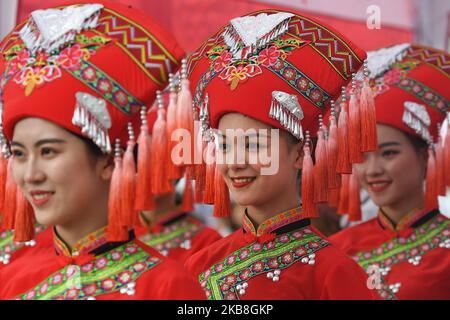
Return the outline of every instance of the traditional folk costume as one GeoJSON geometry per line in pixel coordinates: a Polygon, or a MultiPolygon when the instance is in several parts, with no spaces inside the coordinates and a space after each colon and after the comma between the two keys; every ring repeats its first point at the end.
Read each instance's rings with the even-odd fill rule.
{"type": "Polygon", "coordinates": [[[170,214],[157,224],[148,228],[142,227],[135,228],[140,241],[156,249],[163,255],[183,263],[191,256],[195,253],[222,238],[219,233],[215,230],[206,226],[203,222],[193,216],[188,212],[175,212],[174,214],[170,214]]]}
{"type": "Polygon", "coordinates": [[[6,230],[0,231],[0,269],[9,264],[23,254],[37,245],[41,245],[46,246],[51,244],[51,232],[44,227],[40,225],[36,225],[35,232],[36,238],[22,243],[14,241],[14,232],[11,230],[6,230]]]}
{"type": "Polygon", "coordinates": [[[429,154],[424,209],[416,209],[406,215],[395,225],[380,209],[378,217],[342,231],[331,237],[332,242],[353,258],[373,277],[380,275],[387,281],[383,285],[400,299],[450,299],[450,221],[438,211],[437,195],[445,195],[445,185],[450,186],[450,134],[446,136],[445,143],[438,136],[438,124],[444,120],[450,106],[449,78],[450,54],[441,51],[417,45],[404,44],[378,50],[368,54],[371,87],[375,97],[377,123],[391,126],[406,133],[419,137],[433,146],[435,153],[430,147],[429,154]]]}
{"type": "MultiPolygon", "coordinates": [[[[203,248],[222,238],[220,234],[215,230],[209,227],[190,213],[194,208],[194,191],[192,180],[186,176],[185,184],[182,199],[182,203],[176,211],[163,214],[155,211],[156,221],[151,221],[147,219],[141,213],[141,226],[136,228],[136,232],[137,236],[141,241],[157,250],[163,255],[176,260],[182,263],[193,254],[203,248]]],[[[174,193],[175,191],[171,186],[176,182],[162,183],[169,175],[167,167],[172,164],[170,176],[172,181],[181,178],[184,168],[174,167],[169,158],[160,157],[161,155],[170,152],[169,138],[163,137],[167,144],[155,142],[152,146],[152,152],[161,159],[153,159],[159,170],[153,170],[152,180],[153,194],[159,194],[174,193]]],[[[169,111],[178,99],[178,95],[176,92],[175,82],[172,75],[169,75],[170,101],[169,106],[165,107],[162,97],[159,100],[158,110],[160,108],[159,115],[154,116],[158,111],[154,112],[153,110],[147,114],[147,121],[153,128],[158,116],[160,118],[156,128],[162,120],[167,122],[164,116],[168,112],[160,113],[164,110],[169,111]]],[[[154,141],[160,139],[162,135],[167,135],[167,129],[162,133],[156,129],[154,141]]]]}
{"type": "MultiPolygon", "coordinates": [[[[89,138],[106,154],[114,151],[115,161],[108,206],[109,225],[83,238],[70,250],[53,228],[52,245],[38,246],[22,255],[0,271],[0,299],[196,299],[205,297],[198,285],[175,261],[169,260],[135,238],[133,226],[138,220],[137,211],[150,209],[143,199],[151,198],[151,190],[145,188],[147,181],[146,171],[140,167],[136,177],[133,150],[135,146],[134,135],[142,125],[138,140],[139,150],[138,163],[139,167],[148,155],[148,132],[145,113],[155,97],[156,90],[166,86],[169,72],[173,72],[184,54],[172,37],[148,16],[130,7],[117,4],[80,2],[80,4],[33,12],[30,18],[17,26],[0,44],[1,59],[0,64],[0,94],[2,105],[2,149],[5,153],[17,122],[27,117],[43,118],[79,136],[89,138]],[[121,147],[127,143],[127,148],[122,159],[121,147]]],[[[3,223],[5,229],[14,229],[14,241],[21,242],[30,241],[33,237],[34,215],[31,207],[15,184],[8,169],[4,166],[6,185],[3,223]]]]}
{"type": "MultiPolygon", "coordinates": [[[[308,135],[315,136],[319,128],[319,116],[330,108],[330,100],[339,95],[342,86],[347,83],[362,64],[365,53],[332,29],[304,16],[270,9],[234,19],[211,38],[207,40],[189,60],[190,80],[194,94],[193,99],[198,112],[194,117],[201,119],[204,136],[208,139],[207,152],[213,150],[214,144],[210,128],[216,129],[221,116],[227,113],[237,112],[279,129],[285,130],[301,141],[306,141],[302,178],[302,207],[280,212],[268,212],[268,219],[256,229],[246,213],[243,228],[220,240],[192,256],[184,265],[191,273],[199,276],[199,280],[209,299],[370,299],[377,295],[366,286],[367,277],[359,266],[332,245],[311,226],[308,218],[316,216],[316,203],[327,199],[314,199],[312,163],[308,135]]],[[[220,174],[211,175],[213,165],[207,163],[204,203],[215,203],[215,216],[223,216],[229,213],[228,190],[220,174]]],[[[324,173],[323,161],[317,173],[324,173]]],[[[316,191],[328,191],[317,184],[316,191]]],[[[319,139],[323,138],[321,129],[319,139]]]]}

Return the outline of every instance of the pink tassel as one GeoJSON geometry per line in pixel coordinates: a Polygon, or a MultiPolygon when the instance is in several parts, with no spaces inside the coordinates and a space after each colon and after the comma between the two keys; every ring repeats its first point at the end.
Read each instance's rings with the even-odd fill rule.
{"type": "Polygon", "coordinates": [[[167,174],[169,179],[174,180],[181,179],[182,175],[182,171],[180,167],[174,164],[171,158],[171,153],[177,143],[176,141],[172,141],[172,135],[177,128],[178,123],[177,118],[177,95],[172,73],[169,77],[170,95],[169,104],[167,110],[167,140],[169,145],[168,150],[167,174]]]}
{"type": "Polygon", "coordinates": [[[332,113],[329,119],[330,124],[329,127],[329,134],[327,148],[327,157],[328,155],[327,163],[327,167],[328,187],[331,189],[340,188],[340,175],[336,172],[337,166],[339,149],[338,140],[338,131],[336,122],[336,118],[334,114],[334,105],[332,113]]]}
{"type": "Polygon", "coordinates": [[[435,158],[434,153],[431,147],[428,150],[428,155],[427,170],[426,181],[425,204],[425,209],[429,211],[438,208],[438,197],[436,187],[436,162],[435,158]]]}
{"type": "Polygon", "coordinates": [[[134,156],[134,148],[135,144],[134,140],[134,136],[130,124],[130,140],[128,141],[127,148],[124,155],[123,159],[122,170],[121,186],[122,190],[122,212],[124,224],[128,227],[132,227],[132,226],[137,224],[138,220],[138,212],[134,209],[136,189],[136,172],[134,156]]]}
{"type": "Polygon", "coordinates": [[[168,145],[167,140],[167,131],[166,112],[163,105],[161,93],[158,91],[157,96],[159,106],[157,119],[153,127],[152,138],[151,160],[152,166],[151,170],[152,192],[154,195],[158,195],[173,192],[173,188],[170,184],[167,174],[166,168],[168,161],[167,156],[168,154],[167,149],[168,145]]]}
{"type": "Polygon", "coordinates": [[[212,140],[208,142],[206,152],[206,161],[205,184],[205,188],[203,202],[206,204],[214,204],[215,175],[216,168],[215,159],[215,142],[212,140]]]}
{"type": "MultiPolygon", "coordinates": [[[[182,62],[181,77],[182,75],[181,84],[181,90],[179,94],[178,100],[177,111],[177,116],[178,128],[184,129],[188,131],[190,135],[190,139],[191,151],[194,150],[194,116],[192,98],[190,91],[189,85],[189,81],[187,78],[187,72],[186,59],[183,59],[182,62]]],[[[184,166],[193,166],[192,151],[187,163],[183,163],[184,166]]]]}
{"type": "Polygon", "coordinates": [[[345,99],[342,99],[338,123],[338,143],[339,147],[338,152],[338,160],[336,168],[337,172],[343,174],[351,174],[352,168],[349,158],[348,132],[349,131],[348,124],[348,115],[346,110],[347,106],[347,103],[345,99]]]}
{"type": "Polygon", "coordinates": [[[142,126],[140,134],[138,138],[138,153],[137,166],[138,168],[136,178],[136,189],[135,210],[140,211],[154,210],[155,206],[153,195],[151,192],[151,143],[150,136],[148,132],[148,127],[145,108],[142,108],[141,115],[142,126]]]}
{"type": "Polygon", "coordinates": [[[230,216],[231,210],[231,204],[230,199],[229,190],[220,172],[216,167],[215,177],[214,200],[214,211],[213,213],[214,217],[226,217],[230,216]]]}
{"type": "Polygon", "coordinates": [[[128,240],[128,229],[125,224],[123,220],[122,209],[122,202],[121,204],[122,196],[121,189],[122,167],[122,161],[120,149],[120,141],[116,139],[115,148],[115,155],[114,162],[115,164],[111,180],[110,187],[108,206],[108,230],[107,228],[108,239],[113,242],[125,241],[128,240]]]}
{"type": "Polygon", "coordinates": [[[378,146],[377,136],[376,121],[376,116],[375,105],[373,96],[372,91],[369,85],[369,81],[367,77],[365,77],[361,91],[360,107],[361,113],[361,135],[362,139],[361,144],[361,152],[367,152],[376,151],[378,146]]]}
{"type": "Polygon", "coordinates": [[[13,177],[12,172],[12,165],[13,157],[8,158],[7,170],[7,174],[5,188],[4,212],[3,221],[3,226],[2,224],[3,229],[10,230],[14,228],[15,222],[16,205],[17,201],[16,202],[17,196],[17,185],[13,177]]]}
{"type": "Polygon", "coordinates": [[[337,212],[339,215],[343,215],[348,213],[349,211],[349,195],[350,175],[348,174],[343,174],[342,176],[339,201],[339,204],[337,212]]]}
{"type": "Polygon", "coordinates": [[[183,192],[182,208],[183,212],[192,212],[194,208],[194,200],[193,196],[194,196],[193,192],[192,181],[187,179],[186,178],[186,183],[184,193],[183,192]]]}
{"type": "Polygon", "coordinates": [[[352,94],[350,98],[349,107],[349,130],[348,134],[349,156],[349,161],[352,163],[363,163],[364,159],[361,152],[361,125],[360,108],[355,94],[352,94]]]}
{"type": "Polygon", "coordinates": [[[354,171],[353,173],[350,177],[349,186],[348,207],[349,221],[360,221],[362,216],[361,208],[360,193],[360,188],[359,181],[357,176],[354,171]]]}
{"type": "Polygon", "coordinates": [[[317,206],[314,200],[314,172],[313,163],[309,146],[309,132],[306,132],[306,141],[305,145],[303,149],[304,153],[302,167],[302,182],[301,187],[302,209],[302,216],[305,218],[316,218],[319,216],[317,206]]]}
{"type": "Polygon", "coordinates": [[[328,187],[327,168],[328,170],[327,161],[327,157],[326,142],[324,137],[323,124],[321,119],[321,128],[318,134],[318,141],[316,149],[316,163],[314,167],[314,199],[315,203],[327,202],[328,198],[328,187]]]}
{"type": "Polygon", "coordinates": [[[36,223],[34,212],[30,204],[25,197],[20,188],[17,188],[17,192],[16,207],[17,209],[15,217],[14,231],[14,235],[13,240],[16,242],[27,242],[35,238],[35,221],[36,223]]]}

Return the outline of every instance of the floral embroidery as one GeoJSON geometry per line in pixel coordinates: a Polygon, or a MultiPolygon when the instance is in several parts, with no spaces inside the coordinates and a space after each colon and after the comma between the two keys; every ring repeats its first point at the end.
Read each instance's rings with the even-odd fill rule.
{"type": "Polygon", "coordinates": [[[257,63],[265,67],[270,67],[274,65],[278,60],[281,54],[280,53],[276,46],[272,46],[270,47],[265,49],[261,51],[257,58],[257,63]]]}
{"type": "Polygon", "coordinates": [[[450,108],[450,102],[436,92],[426,86],[426,85],[408,77],[408,73],[413,69],[420,65],[420,61],[413,60],[415,61],[396,62],[384,75],[370,81],[370,85],[375,96],[382,94],[390,90],[390,88],[394,86],[407,91],[437,110],[443,112],[450,108]]]}
{"type": "Polygon", "coordinates": [[[107,243],[108,241],[106,227],[104,227],[92,233],[80,240],[74,245],[73,250],[70,250],[67,246],[59,237],[56,233],[55,229],[53,229],[53,236],[55,249],[58,254],[64,255],[68,257],[77,256],[81,254],[85,254],[107,243]]]}
{"type": "Polygon", "coordinates": [[[268,68],[274,66],[280,59],[285,60],[288,54],[293,50],[299,47],[303,43],[300,40],[291,38],[291,39],[273,41],[272,45],[261,50],[247,59],[241,60],[233,60],[232,55],[228,50],[228,46],[217,46],[208,51],[206,54],[212,61],[212,69],[215,74],[219,74],[219,78],[228,82],[230,86],[231,90],[235,90],[239,83],[243,83],[250,78],[258,75],[263,72],[261,66],[268,68]]]}
{"type": "Polygon", "coordinates": [[[199,281],[206,293],[206,296],[211,300],[217,299],[236,300],[240,299],[239,288],[245,283],[249,282],[253,278],[272,271],[285,269],[300,261],[306,256],[313,254],[329,244],[326,240],[322,239],[308,228],[304,228],[293,232],[284,234],[275,238],[276,239],[266,244],[254,243],[240,249],[234,252],[227,257],[212,266],[204,272],[200,274],[199,281]],[[279,241],[284,237],[288,237],[290,241],[279,241]],[[296,237],[292,236],[295,232],[296,237]]]}
{"type": "MultiPolygon", "coordinates": [[[[9,230],[0,231],[0,264],[7,264],[10,262],[11,256],[14,252],[22,248],[27,245],[31,246],[35,245],[35,240],[25,243],[18,243],[13,241],[13,235],[14,237],[13,231],[9,230]]],[[[36,224],[35,231],[36,236],[45,230],[45,227],[36,224]]]]}
{"type": "Polygon", "coordinates": [[[204,229],[204,226],[191,217],[187,217],[174,222],[157,233],[147,233],[139,239],[146,244],[150,246],[163,253],[168,253],[172,250],[178,248],[183,247],[183,244],[187,241],[191,241],[198,233],[204,229]]]}
{"type": "Polygon", "coordinates": [[[32,56],[25,45],[17,45],[6,51],[4,55],[7,61],[6,72],[7,77],[13,77],[14,82],[25,88],[25,95],[28,96],[38,87],[42,85],[46,82],[50,82],[62,76],[62,69],[72,72],[81,68],[82,62],[89,60],[96,50],[110,41],[110,39],[98,36],[90,38],[83,35],[77,35],[77,43],[51,55],[44,52],[37,53],[36,56],[32,56]]]}
{"type": "Polygon", "coordinates": [[[31,290],[19,296],[17,300],[44,300],[81,299],[85,299],[103,294],[110,294],[119,291],[138,278],[146,271],[158,265],[161,261],[159,258],[151,256],[145,251],[132,242],[130,242],[119,247],[111,251],[99,256],[93,261],[80,266],[76,266],[70,265],[52,275],[43,282],[31,290]],[[74,277],[79,277],[74,282],[70,280],[74,277]],[[79,285],[74,286],[70,283],[76,283],[79,285]]]}
{"type": "Polygon", "coordinates": [[[413,233],[407,238],[401,237],[397,237],[377,248],[370,251],[358,253],[352,258],[366,270],[370,267],[377,267],[381,268],[385,276],[389,272],[394,265],[403,262],[409,262],[416,265],[422,256],[436,248],[440,247],[441,243],[450,238],[450,221],[438,215],[427,223],[415,229],[413,233]]]}
{"type": "MultiPolygon", "coordinates": [[[[253,234],[259,236],[270,233],[284,226],[303,219],[301,212],[301,207],[296,207],[298,208],[291,209],[276,215],[264,221],[256,230],[253,224],[246,213],[244,214],[243,227],[245,231],[253,234]]],[[[287,242],[290,238],[286,235],[280,237],[280,241],[287,242]]]]}

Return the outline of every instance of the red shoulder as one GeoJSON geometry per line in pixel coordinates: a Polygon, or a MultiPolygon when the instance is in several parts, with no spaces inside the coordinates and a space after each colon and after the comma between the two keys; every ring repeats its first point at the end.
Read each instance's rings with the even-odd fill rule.
{"type": "Polygon", "coordinates": [[[352,254],[362,248],[375,246],[384,241],[384,235],[380,226],[379,225],[378,220],[375,218],[359,224],[348,228],[341,231],[329,237],[329,241],[338,248],[343,251],[347,254],[352,254]]]}

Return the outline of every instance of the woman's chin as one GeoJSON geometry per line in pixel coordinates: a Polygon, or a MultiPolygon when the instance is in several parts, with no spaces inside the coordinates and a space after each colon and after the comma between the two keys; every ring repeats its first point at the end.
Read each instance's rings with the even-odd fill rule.
{"type": "Polygon", "coordinates": [[[57,223],[57,222],[54,216],[49,212],[35,211],[35,214],[36,222],[41,225],[48,227],[49,226],[56,225],[57,223]]]}

